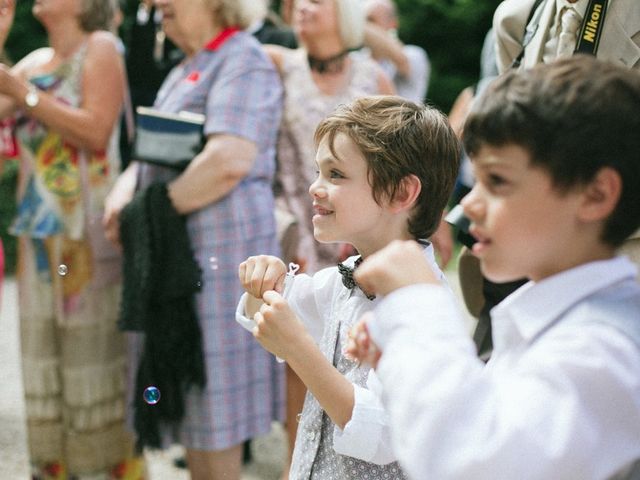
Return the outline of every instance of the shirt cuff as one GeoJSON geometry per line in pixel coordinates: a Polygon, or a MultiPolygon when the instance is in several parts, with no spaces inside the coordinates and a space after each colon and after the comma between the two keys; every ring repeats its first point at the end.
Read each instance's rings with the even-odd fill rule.
{"type": "Polygon", "coordinates": [[[246,304],[248,293],[245,292],[241,297],[236,310],[235,317],[236,322],[251,333],[256,326],[255,320],[249,318],[245,316],[246,308],[246,304]]]}
{"type": "Polygon", "coordinates": [[[418,341],[425,336],[456,336],[461,335],[468,336],[453,293],[443,286],[432,284],[415,284],[396,290],[384,298],[375,309],[375,315],[368,325],[370,335],[374,341],[383,351],[390,340],[391,335],[402,330],[410,330],[418,341]]]}
{"type": "Polygon", "coordinates": [[[380,397],[372,391],[354,384],[354,406],[351,419],[345,426],[344,430],[334,427],[333,445],[334,449],[337,453],[380,465],[388,464],[396,460],[391,447],[388,417],[382,404],[380,397]]]}

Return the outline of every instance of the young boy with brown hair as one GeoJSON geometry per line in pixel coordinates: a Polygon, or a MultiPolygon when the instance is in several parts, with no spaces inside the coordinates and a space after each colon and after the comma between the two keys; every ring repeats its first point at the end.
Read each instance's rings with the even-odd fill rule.
{"type": "Polygon", "coordinates": [[[387,416],[381,402],[381,393],[370,367],[361,365],[345,357],[343,353],[349,331],[362,314],[372,309],[379,301],[352,281],[352,272],[362,260],[395,240],[416,240],[422,258],[444,279],[435,262],[432,247],[427,240],[439,225],[441,213],[449,197],[457,174],[459,145],[444,115],[438,111],[400,98],[383,96],[362,98],[341,107],[317,126],[316,135],[318,176],[309,189],[315,212],[313,219],[314,235],[319,242],[342,242],[352,244],[359,254],[346,260],[343,264],[322,270],[311,276],[300,274],[282,291],[287,268],[279,258],[267,256],[251,257],[239,266],[239,277],[246,291],[238,307],[238,321],[247,327],[267,350],[287,361],[309,390],[299,422],[290,479],[405,479],[389,443],[387,416]]]}
{"type": "Polygon", "coordinates": [[[532,279],[492,310],[494,351],[486,366],[478,359],[450,293],[441,288],[413,242],[398,242],[368,258],[354,276],[367,291],[386,296],[375,309],[374,319],[357,324],[348,353],[376,365],[391,423],[393,445],[401,465],[411,478],[463,479],[580,480],[639,477],[640,470],[632,466],[640,457],[640,287],[635,279],[638,270],[627,258],[616,256],[616,249],[640,224],[640,75],[587,56],[576,56],[548,65],[540,65],[527,72],[508,72],[489,88],[467,120],[464,135],[465,147],[473,162],[478,183],[462,202],[476,241],[473,250],[487,279],[501,282],[523,277],[532,279]]]}

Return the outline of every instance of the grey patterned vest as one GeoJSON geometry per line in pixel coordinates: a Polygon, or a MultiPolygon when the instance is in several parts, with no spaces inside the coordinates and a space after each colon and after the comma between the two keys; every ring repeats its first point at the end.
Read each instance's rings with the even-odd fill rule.
{"type": "MultiPolygon", "coordinates": [[[[289,476],[290,480],[344,480],[348,479],[359,480],[365,479],[372,480],[403,480],[407,478],[396,462],[385,465],[378,465],[351,457],[337,454],[333,448],[333,434],[335,425],[327,415],[313,395],[307,393],[300,422],[298,428],[292,464],[289,476]]],[[[319,346],[326,358],[333,359],[333,364],[343,376],[353,383],[362,386],[366,386],[369,368],[364,368],[345,358],[342,352],[350,327],[361,317],[348,309],[347,304],[351,292],[343,287],[331,306],[326,307],[332,309],[330,323],[326,327],[319,346]]],[[[363,313],[372,309],[375,303],[366,299],[362,293],[356,289],[352,296],[360,296],[363,303],[358,311],[363,313]]],[[[356,299],[351,298],[351,303],[356,299]]]]}

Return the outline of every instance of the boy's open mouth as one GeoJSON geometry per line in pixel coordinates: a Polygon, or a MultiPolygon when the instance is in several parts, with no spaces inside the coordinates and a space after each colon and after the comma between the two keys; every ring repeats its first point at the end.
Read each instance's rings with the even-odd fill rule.
{"type": "Polygon", "coordinates": [[[313,207],[316,214],[321,216],[328,215],[333,213],[333,211],[319,205],[315,205],[314,203],[313,207]]]}

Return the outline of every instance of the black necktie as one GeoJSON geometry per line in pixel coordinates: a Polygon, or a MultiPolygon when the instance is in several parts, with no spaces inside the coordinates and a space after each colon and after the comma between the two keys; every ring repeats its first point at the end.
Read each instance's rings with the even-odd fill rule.
{"type": "MultiPolygon", "coordinates": [[[[361,264],[363,260],[360,256],[355,262],[353,268],[347,266],[341,263],[338,264],[338,269],[342,277],[342,283],[346,288],[351,290],[356,287],[359,287],[357,283],[353,277],[353,273],[357,267],[361,264]]],[[[370,295],[365,292],[361,289],[365,295],[370,301],[376,298],[375,295],[370,295]]]]}

